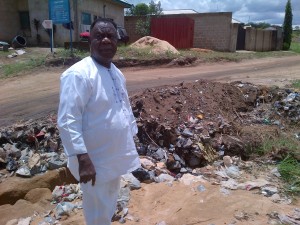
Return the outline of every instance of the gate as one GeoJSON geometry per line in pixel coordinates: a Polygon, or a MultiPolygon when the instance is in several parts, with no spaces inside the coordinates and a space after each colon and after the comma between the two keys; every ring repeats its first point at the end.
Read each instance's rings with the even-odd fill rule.
{"type": "Polygon", "coordinates": [[[239,24],[238,28],[237,43],[236,50],[245,50],[245,46],[246,30],[240,25],[239,24]]]}
{"type": "Polygon", "coordinates": [[[152,18],[151,21],[151,35],[156,38],[167,41],[168,42],[176,48],[181,49],[192,48],[193,46],[194,30],[194,20],[190,18],[182,17],[178,17],[180,18],[152,18]]]}

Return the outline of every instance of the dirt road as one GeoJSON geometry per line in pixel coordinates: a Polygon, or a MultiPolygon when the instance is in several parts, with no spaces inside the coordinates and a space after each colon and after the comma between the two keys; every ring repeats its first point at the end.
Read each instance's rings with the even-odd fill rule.
{"type": "MultiPolygon", "coordinates": [[[[132,93],[143,88],[152,87],[169,84],[175,84],[183,81],[187,82],[199,79],[205,79],[222,82],[230,82],[238,80],[259,84],[283,86],[292,80],[296,79],[300,79],[300,55],[280,58],[269,58],[249,60],[238,63],[223,63],[201,64],[192,67],[136,68],[124,68],[122,70],[127,79],[128,92],[132,93]]],[[[0,88],[0,126],[5,126],[22,119],[28,119],[41,117],[57,110],[59,89],[59,75],[67,68],[49,68],[40,70],[28,75],[17,78],[13,78],[1,81],[0,88]]]]}

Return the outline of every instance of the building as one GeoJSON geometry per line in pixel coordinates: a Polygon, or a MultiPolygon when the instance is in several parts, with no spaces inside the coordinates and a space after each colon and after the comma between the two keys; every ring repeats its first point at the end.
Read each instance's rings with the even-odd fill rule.
{"type": "MultiPolygon", "coordinates": [[[[49,35],[41,25],[44,20],[48,20],[49,18],[48,0],[0,0],[0,41],[7,41],[9,44],[15,36],[20,35],[25,37],[28,45],[49,45],[50,39],[49,35]]],[[[129,8],[131,5],[125,1],[119,0],[69,0],[70,4],[71,19],[73,24],[72,36],[74,41],[79,41],[79,34],[84,31],[88,30],[93,20],[100,17],[110,18],[120,26],[124,26],[124,8],[129,8]]],[[[70,41],[70,24],[55,24],[54,41],[54,46],[64,46],[64,42],[70,41]]]]}
{"type": "MultiPolygon", "coordinates": [[[[160,34],[168,33],[169,38],[163,39],[162,36],[151,30],[151,35],[160,39],[166,40],[174,46],[178,48],[178,46],[169,39],[175,39],[177,44],[183,41],[178,39],[193,36],[191,41],[182,40],[185,42],[189,42],[190,46],[185,48],[203,48],[221,51],[229,51],[234,52],[236,49],[237,32],[238,24],[232,23],[232,12],[203,13],[198,13],[193,10],[173,10],[169,13],[156,16],[151,16],[151,20],[156,19],[155,24],[160,26],[160,28],[155,30],[160,30],[160,34]],[[181,30],[186,27],[184,23],[180,23],[181,20],[188,20],[193,21],[193,24],[189,30],[181,30]],[[174,29],[170,32],[169,28],[174,29]],[[180,34],[177,33],[179,29],[180,34]]],[[[141,37],[136,33],[136,23],[142,17],[136,16],[125,16],[125,27],[130,38],[130,42],[134,42],[141,37]]]]}

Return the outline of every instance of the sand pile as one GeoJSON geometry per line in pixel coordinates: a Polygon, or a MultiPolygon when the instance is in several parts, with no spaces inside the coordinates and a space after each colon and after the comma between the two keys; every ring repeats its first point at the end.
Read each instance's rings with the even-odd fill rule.
{"type": "Polygon", "coordinates": [[[157,54],[161,54],[165,53],[170,52],[174,54],[179,54],[179,53],[176,49],[176,48],[166,41],[161,40],[150,36],[146,36],[142,38],[131,44],[131,47],[138,48],[151,48],[151,53],[157,54]]]}

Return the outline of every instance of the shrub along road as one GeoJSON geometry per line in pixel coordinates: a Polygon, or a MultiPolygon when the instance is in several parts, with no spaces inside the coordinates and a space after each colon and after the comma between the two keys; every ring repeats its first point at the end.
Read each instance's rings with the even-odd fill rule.
{"type": "MultiPolygon", "coordinates": [[[[208,63],[187,67],[169,67],[165,66],[155,67],[123,68],[122,70],[127,80],[127,84],[130,94],[142,89],[156,86],[180,83],[181,81],[188,82],[201,79],[222,82],[230,82],[239,80],[256,84],[284,86],[294,80],[300,80],[300,54],[294,56],[275,58],[268,58],[249,60],[237,63],[208,63]]],[[[21,76],[16,78],[11,78],[1,81],[0,88],[0,126],[10,125],[17,121],[38,118],[57,111],[59,90],[59,80],[60,74],[67,68],[43,68],[25,76],[21,76]]]]}

